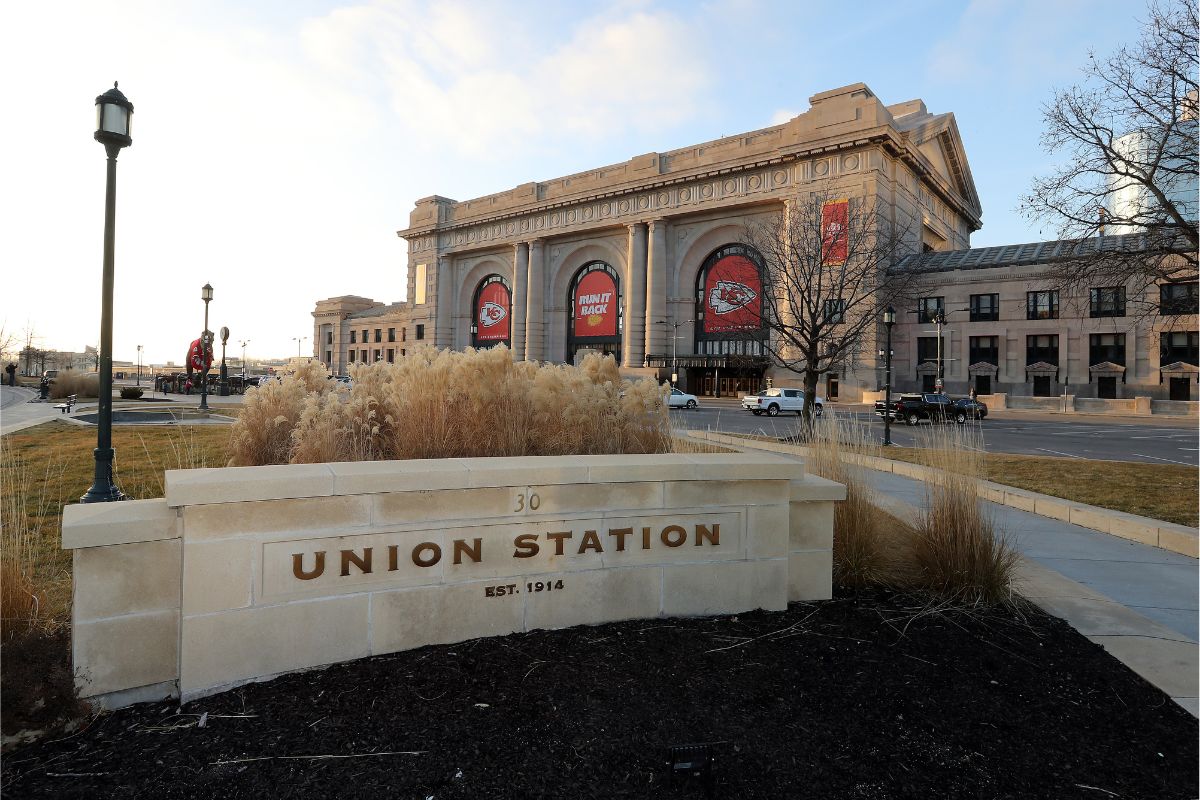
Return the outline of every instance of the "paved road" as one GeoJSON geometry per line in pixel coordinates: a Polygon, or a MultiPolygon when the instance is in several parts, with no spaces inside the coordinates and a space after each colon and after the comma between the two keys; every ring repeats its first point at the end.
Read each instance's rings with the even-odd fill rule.
{"type": "MultiPolygon", "coordinates": [[[[980,425],[986,448],[993,452],[1088,459],[1162,463],[1196,466],[1200,460],[1200,433],[1195,420],[1174,418],[1088,417],[1017,412],[997,412],[980,425]]],[[[732,400],[701,399],[701,408],[693,411],[672,411],[673,422],[678,427],[738,433],[756,433],[772,436],[786,436],[794,431],[798,423],[796,416],[757,417],[742,409],[732,400]]],[[[883,438],[883,423],[862,405],[835,408],[837,413],[869,422],[876,436],[883,438]]],[[[914,432],[930,427],[926,422],[915,429],[902,424],[892,424],[892,442],[901,446],[914,445],[914,432]]]]}

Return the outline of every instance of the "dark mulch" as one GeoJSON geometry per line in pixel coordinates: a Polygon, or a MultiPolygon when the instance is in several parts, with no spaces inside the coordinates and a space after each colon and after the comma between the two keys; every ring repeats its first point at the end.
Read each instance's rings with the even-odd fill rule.
{"type": "Polygon", "coordinates": [[[22,628],[15,631],[5,630],[0,653],[0,728],[7,737],[23,732],[60,731],[76,722],[88,712],[87,705],[75,697],[74,682],[70,666],[70,631],[66,627],[50,631],[22,628]]]}
{"type": "Polygon", "coordinates": [[[2,788],[6,797],[303,798],[369,796],[407,798],[653,797],[704,796],[697,782],[669,789],[664,751],[671,744],[718,741],[721,771],[716,796],[744,798],[1191,798],[1197,796],[1197,721],[1060,621],[1031,612],[1023,619],[1005,615],[923,614],[912,597],[871,595],[722,618],[640,621],[487,639],[367,659],[253,685],[185,705],[151,704],[99,717],[87,730],[63,740],[19,748],[5,758],[2,788]]]}

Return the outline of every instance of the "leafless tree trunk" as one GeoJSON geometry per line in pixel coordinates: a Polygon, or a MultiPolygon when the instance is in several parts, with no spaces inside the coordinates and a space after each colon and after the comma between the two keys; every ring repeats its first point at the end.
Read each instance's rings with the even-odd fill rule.
{"type": "MultiPolygon", "coordinates": [[[[1081,297],[1090,286],[1125,286],[1131,304],[1142,303],[1154,284],[1195,277],[1197,264],[1197,196],[1198,125],[1197,118],[1198,23],[1196,6],[1189,0],[1168,0],[1150,5],[1140,40],[1102,60],[1091,54],[1083,83],[1058,92],[1044,110],[1043,148],[1067,159],[1058,169],[1034,181],[1030,194],[1023,199],[1023,214],[1055,226],[1060,238],[1080,240],[1077,257],[1063,262],[1055,269],[1059,283],[1081,297]]],[[[1153,298],[1146,308],[1134,309],[1146,313],[1156,308],[1153,298]]]]}
{"type": "Polygon", "coordinates": [[[855,362],[866,343],[874,341],[884,308],[908,302],[915,281],[912,272],[890,273],[888,269],[915,249],[913,219],[896,220],[887,218],[874,198],[848,198],[830,185],[790,201],[784,213],[765,223],[747,225],[743,242],[758,251],[765,261],[762,312],[762,324],[769,329],[768,350],[775,363],[803,377],[805,400],[802,432],[810,432],[820,376],[855,362]]]}

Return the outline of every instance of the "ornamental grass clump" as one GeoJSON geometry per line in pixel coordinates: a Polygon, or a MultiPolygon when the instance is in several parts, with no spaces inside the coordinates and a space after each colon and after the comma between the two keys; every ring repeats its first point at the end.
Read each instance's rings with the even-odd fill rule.
{"type": "Polygon", "coordinates": [[[65,465],[51,459],[38,468],[16,454],[7,439],[0,441],[0,637],[5,641],[32,631],[51,622],[47,614],[48,582],[54,578],[38,568],[47,560],[46,548],[57,548],[57,541],[43,536],[39,524],[41,518],[57,513],[62,504],[57,492],[65,465]]]}
{"type": "Polygon", "coordinates": [[[78,397],[97,397],[99,390],[99,379],[96,373],[84,373],[71,369],[60,371],[55,379],[51,382],[49,395],[51,399],[62,399],[74,394],[78,397]]]}
{"type": "Polygon", "coordinates": [[[1013,603],[1012,582],[1019,559],[1018,553],[996,528],[994,520],[978,494],[978,484],[984,474],[982,438],[976,426],[935,426],[923,437],[922,462],[933,471],[926,480],[926,503],[918,514],[912,542],[912,550],[919,585],[949,600],[972,606],[987,606],[1013,603]]]}
{"type": "Polygon", "coordinates": [[[902,538],[906,531],[895,530],[894,521],[877,509],[874,493],[866,477],[865,468],[853,462],[859,457],[878,455],[879,448],[867,426],[853,419],[839,419],[833,412],[826,412],[821,419],[815,421],[809,443],[808,468],[816,475],[845,485],[848,497],[834,506],[833,577],[835,585],[850,588],[891,585],[895,582],[909,549],[902,538]]]}
{"type": "Polygon", "coordinates": [[[364,364],[352,369],[353,388],[347,389],[330,380],[323,366],[315,362],[279,383],[248,390],[244,410],[232,428],[231,465],[244,465],[425,458],[667,452],[671,441],[664,389],[652,380],[622,380],[613,359],[589,354],[578,367],[514,361],[505,347],[461,352],[420,348],[395,363],[364,364]]]}

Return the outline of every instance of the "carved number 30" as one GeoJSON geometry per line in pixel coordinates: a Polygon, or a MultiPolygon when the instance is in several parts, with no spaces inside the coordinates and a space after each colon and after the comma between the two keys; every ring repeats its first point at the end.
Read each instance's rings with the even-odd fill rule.
{"type": "Polygon", "coordinates": [[[525,494],[518,494],[516,498],[516,505],[515,512],[525,511],[527,506],[529,510],[536,511],[540,506],[540,496],[536,493],[530,493],[527,500],[525,494]]]}

